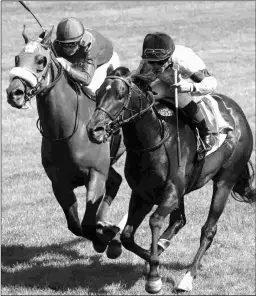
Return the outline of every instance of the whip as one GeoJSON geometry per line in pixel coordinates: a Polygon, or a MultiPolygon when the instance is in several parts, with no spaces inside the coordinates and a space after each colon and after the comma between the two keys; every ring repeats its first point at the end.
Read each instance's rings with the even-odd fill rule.
{"type": "Polygon", "coordinates": [[[29,8],[25,3],[25,1],[19,1],[24,8],[29,12],[30,12],[42,29],[44,33],[46,31],[39,21],[29,8]]]}
{"type": "MultiPolygon", "coordinates": [[[[46,29],[44,29],[44,28],[36,17],[25,3],[25,1],[19,1],[22,6],[29,12],[30,12],[40,26],[44,33],[45,31],[46,33],[46,29]]],[[[58,56],[52,44],[52,41],[51,44],[51,48],[56,58],[58,56]]]]}
{"type": "MultiPolygon", "coordinates": [[[[178,163],[179,168],[181,165],[181,157],[180,140],[179,134],[178,119],[178,90],[176,86],[175,88],[175,103],[176,121],[176,127],[177,133],[176,131],[177,137],[177,145],[178,163]]],[[[173,66],[174,74],[174,83],[177,84],[178,76],[179,65],[178,64],[174,64],[173,66]]]]}

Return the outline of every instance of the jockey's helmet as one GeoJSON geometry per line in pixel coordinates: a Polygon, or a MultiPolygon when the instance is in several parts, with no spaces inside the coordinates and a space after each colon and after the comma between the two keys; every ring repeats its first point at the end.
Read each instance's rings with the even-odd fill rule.
{"type": "Polygon", "coordinates": [[[158,32],[153,32],[155,33],[150,33],[145,36],[143,43],[142,54],[142,58],[143,60],[152,61],[159,61],[164,60],[170,57],[173,53],[175,49],[175,45],[174,42],[170,36],[164,33],[158,32]]]}
{"type": "Polygon", "coordinates": [[[84,27],[80,20],[77,19],[73,17],[69,17],[62,20],[61,20],[57,27],[56,38],[57,36],[56,40],[61,43],[70,43],[79,41],[82,39],[84,32],[84,27]]]}

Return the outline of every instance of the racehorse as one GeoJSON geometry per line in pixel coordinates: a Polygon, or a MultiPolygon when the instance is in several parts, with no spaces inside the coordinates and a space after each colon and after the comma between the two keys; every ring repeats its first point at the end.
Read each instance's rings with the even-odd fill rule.
{"type": "Polygon", "coordinates": [[[103,253],[107,246],[99,240],[98,230],[96,236],[96,225],[103,227],[111,204],[117,193],[122,180],[121,176],[112,166],[125,151],[122,135],[117,146],[115,156],[111,157],[110,150],[110,143],[107,141],[101,145],[94,144],[88,139],[86,124],[95,108],[95,100],[90,99],[81,89],[77,83],[70,79],[58,62],[52,48],[51,38],[53,29],[45,32],[44,36],[35,40],[28,37],[24,25],[23,35],[25,42],[25,46],[15,58],[15,66],[10,72],[10,83],[7,89],[7,101],[13,107],[20,109],[25,107],[32,97],[36,96],[37,108],[39,117],[37,127],[42,135],[41,152],[42,164],[47,175],[51,181],[53,192],[66,217],[68,229],[77,236],[81,236],[91,240],[96,251],[103,253]],[[87,190],[86,197],[86,209],[81,223],[79,220],[77,199],[74,192],[75,187],[85,186],[87,190]]]}
{"type": "Polygon", "coordinates": [[[234,198],[244,202],[251,203],[256,201],[255,189],[251,183],[254,177],[254,172],[250,158],[253,147],[253,139],[250,127],[243,112],[236,102],[227,96],[220,94],[213,95],[218,104],[219,109],[222,115],[232,128],[228,130],[224,143],[214,152],[204,156],[204,160],[200,175],[194,184],[189,190],[189,185],[196,165],[197,145],[196,135],[185,117],[178,117],[181,148],[181,162],[179,167],[177,153],[177,136],[176,113],[174,112],[169,116],[161,116],[157,110],[153,93],[145,76],[130,72],[126,67],[116,69],[122,76],[117,75],[115,71],[107,77],[96,93],[96,109],[87,126],[90,139],[95,143],[101,143],[117,129],[122,127],[127,153],[125,165],[125,177],[131,189],[132,189],[127,222],[121,234],[121,241],[123,246],[145,260],[147,279],[145,286],[146,291],[150,293],[157,293],[162,289],[162,282],[158,271],[159,261],[159,255],[170,245],[170,241],[186,223],[184,207],[184,195],[202,187],[211,180],[213,181],[213,194],[208,217],[201,230],[200,246],[191,265],[179,285],[175,287],[175,291],[192,291],[192,281],[197,275],[201,260],[206,251],[210,247],[217,230],[217,223],[223,211],[230,192],[234,198]],[[134,242],[134,236],[137,229],[154,205],[158,206],[150,217],[149,223],[152,235],[151,248],[146,250],[134,242]],[[170,215],[169,225],[161,235],[160,231],[164,220],[167,215],[170,215]]]}

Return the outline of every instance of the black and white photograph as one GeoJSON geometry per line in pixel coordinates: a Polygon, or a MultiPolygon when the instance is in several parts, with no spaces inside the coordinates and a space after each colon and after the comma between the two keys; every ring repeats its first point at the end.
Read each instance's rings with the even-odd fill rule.
{"type": "Polygon", "coordinates": [[[13,1],[1,0],[1,76],[2,80],[1,177],[1,295],[255,295],[255,226],[256,184],[255,171],[255,1],[13,1]]]}

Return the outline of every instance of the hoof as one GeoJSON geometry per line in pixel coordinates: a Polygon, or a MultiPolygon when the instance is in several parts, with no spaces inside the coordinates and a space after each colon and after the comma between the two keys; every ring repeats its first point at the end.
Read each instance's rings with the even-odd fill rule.
{"type": "Polygon", "coordinates": [[[148,275],[150,271],[150,266],[148,262],[146,260],[144,266],[143,270],[143,274],[144,276],[148,276],[148,275]]]}
{"type": "Polygon", "coordinates": [[[158,280],[154,281],[150,281],[148,280],[145,285],[145,289],[147,293],[154,294],[155,294],[159,293],[162,288],[162,281],[160,277],[158,280]]]}
{"type": "Polygon", "coordinates": [[[108,246],[102,243],[98,240],[97,241],[93,241],[93,246],[94,250],[98,253],[103,253],[106,249],[107,247],[108,246]]]}
{"type": "Polygon", "coordinates": [[[108,246],[107,251],[106,253],[108,258],[113,259],[115,259],[119,257],[122,253],[122,245],[120,241],[119,243],[119,241],[115,239],[111,241],[108,246]]]}

